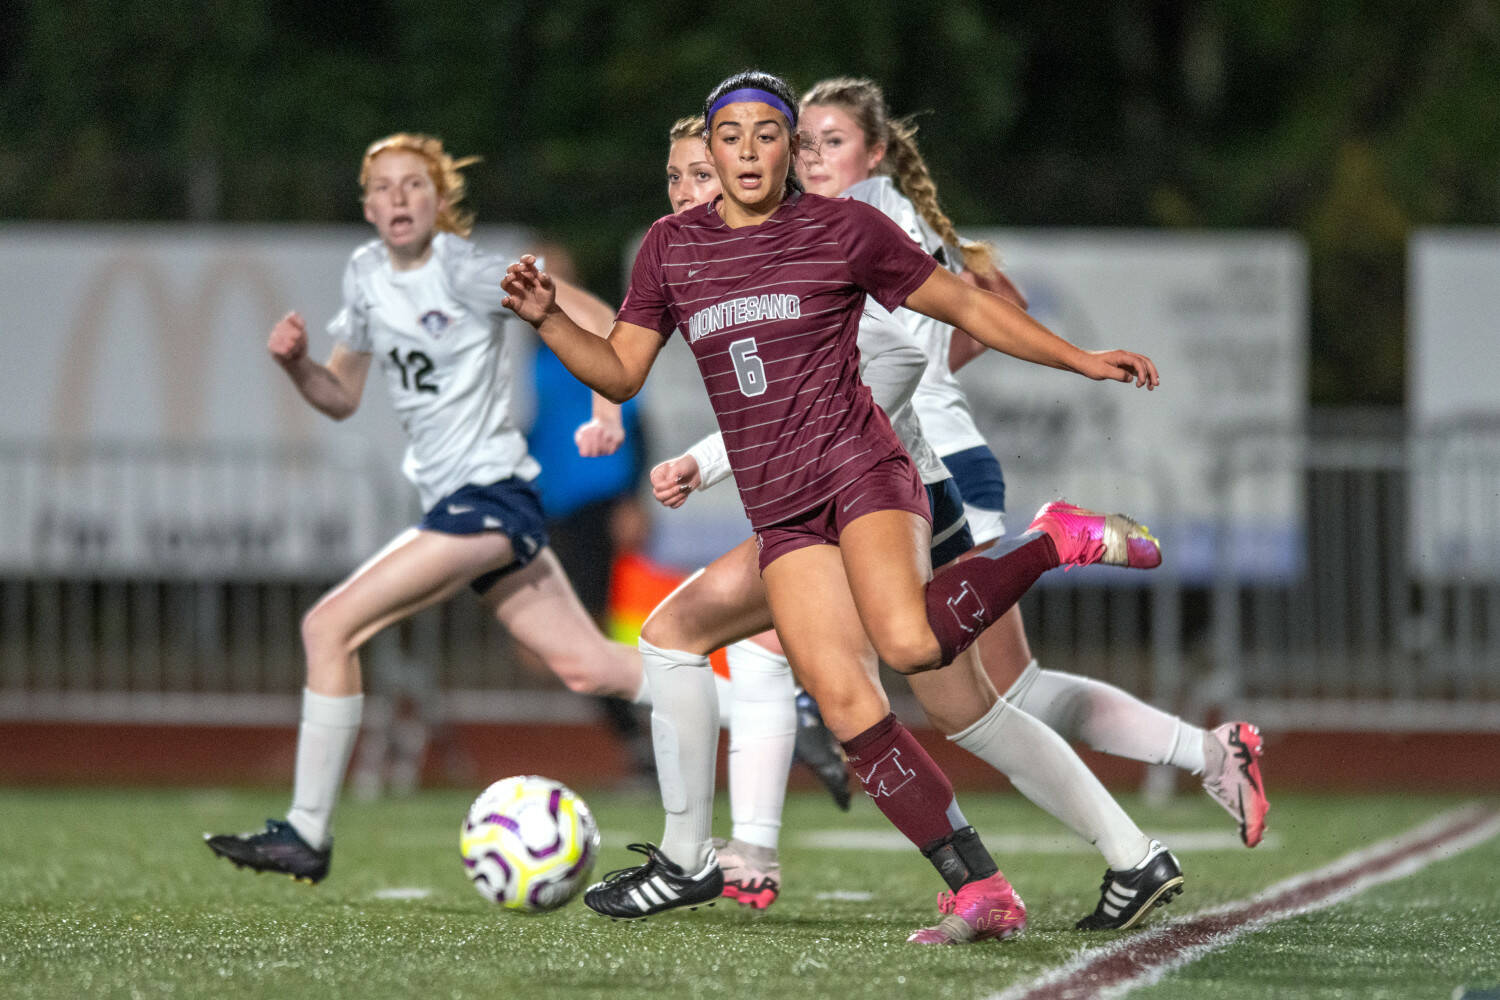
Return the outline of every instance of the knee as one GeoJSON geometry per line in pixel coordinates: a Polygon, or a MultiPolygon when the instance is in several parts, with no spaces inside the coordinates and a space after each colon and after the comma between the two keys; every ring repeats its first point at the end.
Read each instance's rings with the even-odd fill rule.
{"type": "Polygon", "coordinates": [[[706,653],[696,647],[696,638],[682,627],[682,618],[674,615],[661,615],[653,613],[642,626],[640,636],[642,640],[660,649],[675,650],[697,654],[706,653]]]}
{"type": "Polygon", "coordinates": [[[654,612],[643,624],[640,633],[640,638],[644,641],[659,648],[666,649],[676,648],[673,643],[673,631],[664,620],[654,612]]]}
{"type": "Polygon", "coordinates": [[[332,606],[327,601],[320,601],[304,614],[300,627],[301,638],[310,664],[327,656],[347,654],[349,641],[348,630],[342,626],[332,606]]]}
{"type": "MultiPolygon", "coordinates": [[[[582,695],[632,697],[636,692],[623,689],[628,686],[618,674],[614,644],[601,643],[596,651],[567,652],[550,656],[548,666],[568,690],[582,695]]],[[[620,652],[635,655],[635,651],[625,647],[619,647],[620,652]]]]}
{"type": "Polygon", "coordinates": [[[936,669],[943,665],[941,649],[935,637],[930,632],[922,636],[905,635],[897,637],[887,637],[876,639],[875,644],[877,652],[883,662],[896,672],[906,676],[936,669]]]}
{"type": "Polygon", "coordinates": [[[602,696],[615,695],[619,693],[613,690],[597,676],[582,668],[582,665],[574,665],[574,668],[560,667],[557,671],[557,675],[564,685],[572,692],[590,696],[602,696]]]}

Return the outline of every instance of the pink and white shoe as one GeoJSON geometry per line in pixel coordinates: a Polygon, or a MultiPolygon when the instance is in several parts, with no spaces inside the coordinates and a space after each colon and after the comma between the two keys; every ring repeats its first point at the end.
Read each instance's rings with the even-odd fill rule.
{"type": "Polygon", "coordinates": [[[722,847],[716,839],[715,844],[724,877],[723,896],[751,909],[765,910],[778,898],[780,887],[780,869],[775,850],[745,843],[738,840],[724,841],[722,847]]]}
{"type": "Polygon", "coordinates": [[[1026,909],[1023,901],[1002,873],[998,872],[986,878],[965,884],[955,893],[945,891],[938,895],[938,908],[944,916],[937,925],[919,929],[908,937],[908,942],[928,944],[963,944],[990,939],[1001,940],[1020,934],[1026,925],[1026,909]]]}
{"type": "Polygon", "coordinates": [[[1205,768],[1203,787],[1208,794],[1222,805],[1237,822],[1242,840],[1247,847],[1254,847],[1262,840],[1265,827],[1265,817],[1269,809],[1258,760],[1263,752],[1263,742],[1257,727],[1246,722],[1228,722],[1204,734],[1205,768]]]}
{"type": "Polygon", "coordinates": [[[1123,514],[1100,514],[1064,501],[1055,501],[1042,506],[1030,526],[1030,530],[1041,530],[1050,536],[1057,550],[1060,563],[1065,569],[1097,563],[1143,569],[1155,568],[1161,564],[1162,558],[1159,542],[1150,534],[1149,529],[1123,514]]]}

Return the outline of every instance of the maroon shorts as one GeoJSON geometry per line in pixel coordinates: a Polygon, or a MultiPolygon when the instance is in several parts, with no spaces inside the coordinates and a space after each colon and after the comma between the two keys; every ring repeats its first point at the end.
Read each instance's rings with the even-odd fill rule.
{"type": "Polygon", "coordinates": [[[793,519],[756,531],[761,572],[777,558],[800,548],[820,544],[837,545],[842,532],[849,523],[865,514],[887,510],[904,510],[918,515],[931,523],[932,516],[929,498],[912,461],[902,450],[886,458],[830,498],[793,519]]]}

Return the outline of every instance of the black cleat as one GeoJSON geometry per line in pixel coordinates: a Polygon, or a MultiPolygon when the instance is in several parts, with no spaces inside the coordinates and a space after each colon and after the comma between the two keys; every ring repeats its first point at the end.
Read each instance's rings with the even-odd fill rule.
{"type": "Polygon", "coordinates": [[[647,855],[646,865],[608,872],[603,880],[589,887],[584,896],[585,905],[599,913],[614,918],[640,918],[681,906],[711,905],[723,893],[724,877],[715,853],[710,849],[708,859],[700,872],[690,875],[664,856],[654,844],[628,844],[628,849],[647,855]]]}
{"type": "Polygon", "coordinates": [[[1126,871],[1107,870],[1101,889],[1101,899],[1095,911],[1077,922],[1075,928],[1081,930],[1123,930],[1134,926],[1156,906],[1164,905],[1181,892],[1184,880],[1180,866],[1173,855],[1161,844],[1153,839],[1146,859],[1139,867],[1126,871]]]}
{"type": "Polygon", "coordinates": [[[309,846],[289,823],[283,820],[268,819],[265,831],[241,834],[205,835],[205,841],[210,850],[241,868],[248,867],[258,873],[268,871],[286,874],[299,881],[314,885],[328,875],[331,858],[331,847],[320,851],[309,846]]]}
{"type": "Polygon", "coordinates": [[[840,809],[846,811],[850,808],[849,767],[838,740],[824,722],[815,700],[804,690],[799,689],[796,695],[797,725],[793,758],[808,766],[824,785],[840,809]]]}

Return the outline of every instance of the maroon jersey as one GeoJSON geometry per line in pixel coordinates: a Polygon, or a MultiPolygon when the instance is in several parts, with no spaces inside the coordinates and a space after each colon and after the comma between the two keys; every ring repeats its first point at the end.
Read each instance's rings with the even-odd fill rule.
{"type": "Polygon", "coordinates": [[[765,223],[736,229],[727,226],[711,204],[657,220],[644,239],[618,319],[669,335],[680,329],[693,349],[722,433],[746,513],[756,530],[787,520],[823,502],[902,446],[858,374],[857,328],[866,292],[887,308],[896,308],[929,276],[938,263],[881,211],[861,202],[805,194],[789,197],[765,223]]]}

